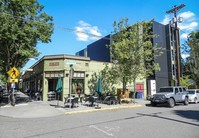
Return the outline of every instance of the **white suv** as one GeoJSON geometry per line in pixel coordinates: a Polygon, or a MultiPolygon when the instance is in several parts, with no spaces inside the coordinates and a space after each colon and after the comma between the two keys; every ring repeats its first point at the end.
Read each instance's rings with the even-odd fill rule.
{"type": "Polygon", "coordinates": [[[154,94],[152,98],[151,99],[151,104],[152,106],[156,106],[156,104],[159,104],[166,103],[170,106],[168,107],[174,107],[176,103],[184,103],[184,105],[188,105],[189,101],[188,100],[188,93],[185,87],[179,86],[170,86],[166,87],[161,87],[159,91],[157,92],[159,93],[154,94]]]}

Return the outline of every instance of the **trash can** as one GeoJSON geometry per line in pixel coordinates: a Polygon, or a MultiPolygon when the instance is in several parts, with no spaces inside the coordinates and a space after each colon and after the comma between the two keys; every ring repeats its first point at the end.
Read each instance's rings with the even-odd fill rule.
{"type": "Polygon", "coordinates": [[[139,97],[139,92],[135,92],[135,98],[138,99],[139,97]]]}
{"type": "Polygon", "coordinates": [[[142,92],[138,92],[138,99],[142,99],[142,92]]]}
{"type": "Polygon", "coordinates": [[[130,98],[134,99],[135,97],[135,92],[131,91],[129,95],[130,98]]]}

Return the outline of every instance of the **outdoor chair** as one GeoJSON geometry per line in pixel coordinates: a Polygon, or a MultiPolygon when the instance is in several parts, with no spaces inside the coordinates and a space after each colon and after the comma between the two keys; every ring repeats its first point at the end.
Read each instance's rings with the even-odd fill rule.
{"type": "Polygon", "coordinates": [[[112,105],[113,104],[117,104],[118,101],[117,100],[114,95],[108,95],[110,96],[106,96],[103,102],[105,104],[112,105]]]}
{"type": "Polygon", "coordinates": [[[71,103],[70,102],[70,98],[69,97],[65,97],[65,102],[64,103],[65,107],[70,107],[71,104],[71,107],[71,108],[78,107],[78,103],[79,99],[78,97],[71,97],[72,99],[71,98],[71,103]]]}
{"type": "Polygon", "coordinates": [[[89,98],[90,96],[85,94],[85,96],[81,98],[84,98],[82,99],[82,103],[85,104],[89,102],[89,98]]]}
{"type": "Polygon", "coordinates": [[[93,96],[89,96],[88,100],[90,104],[89,106],[93,107],[94,106],[96,101],[98,98],[98,97],[93,96]]]}
{"type": "Polygon", "coordinates": [[[72,108],[77,107],[78,107],[78,103],[79,99],[80,98],[76,97],[72,100],[72,108]]]}

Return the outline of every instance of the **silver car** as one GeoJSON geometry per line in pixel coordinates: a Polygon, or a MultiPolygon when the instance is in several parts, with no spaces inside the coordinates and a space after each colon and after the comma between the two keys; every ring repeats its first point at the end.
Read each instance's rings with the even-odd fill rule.
{"type": "Polygon", "coordinates": [[[199,102],[199,89],[188,89],[189,102],[191,102],[195,103],[195,104],[199,102]]]}

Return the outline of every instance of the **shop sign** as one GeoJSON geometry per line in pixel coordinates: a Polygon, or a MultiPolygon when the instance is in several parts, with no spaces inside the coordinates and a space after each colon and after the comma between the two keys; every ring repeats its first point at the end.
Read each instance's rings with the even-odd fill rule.
{"type": "Polygon", "coordinates": [[[49,66],[59,66],[59,62],[51,62],[50,61],[49,66]]]}

